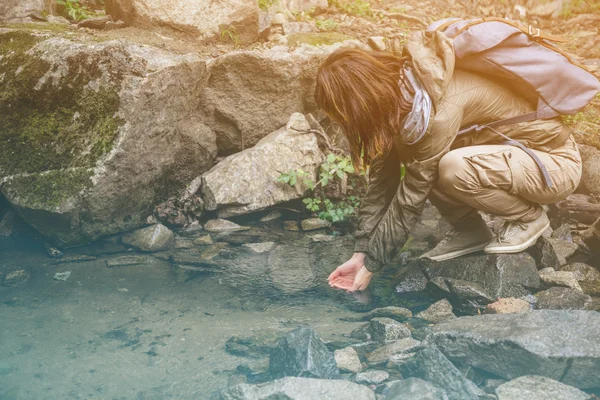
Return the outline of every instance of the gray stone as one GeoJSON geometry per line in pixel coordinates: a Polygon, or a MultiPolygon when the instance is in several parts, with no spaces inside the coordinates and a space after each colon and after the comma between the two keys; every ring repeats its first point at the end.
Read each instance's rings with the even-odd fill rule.
{"type": "Polygon", "coordinates": [[[0,21],[22,19],[26,18],[31,14],[36,14],[45,10],[45,4],[44,0],[3,0],[0,3],[0,21]]]}
{"type": "Polygon", "coordinates": [[[334,355],[337,367],[341,372],[345,372],[356,373],[362,371],[362,365],[356,351],[353,347],[349,346],[342,349],[336,350],[334,351],[334,355]]]}
{"type": "Polygon", "coordinates": [[[551,238],[571,242],[573,242],[573,238],[571,232],[570,224],[569,223],[565,223],[551,233],[551,238]]]}
{"type": "Polygon", "coordinates": [[[582,293],[582,291],[564,287],[552,287],[544,291],[539,292],[535,295],[537,299],[535,306],[537,309],[560,310],[584,310],[590,305],[592,300],[589,295],[582,293]]]}
{"type": "Polygon", "coordinates": [[[435,347],[427,347],[417,353],[417,360],[418,366],[426,380],[427,380],[445,389],[449,399],[463,400],[470,399],[478,400],[479,396],[485,394],[474,383],[465,378],[459,370],[435,347]]]}
{"type": "Polygon", "coordinates": [[[247,243],[242,246],[244,246],[249,248],[256,253],[263,253],[271,251],[275,246],[276,244],[273,242],[263,242],[261,243],[247,243]]]}
{"type": "Polygon", "coordinates": [[[4,278],[3,285],[11,287],[19,287],[26,283],[29,279],[30,275],[27,270],[21,269],[23,270],[19,270],[8,272],[4,278]]]}
{"type": "Polygon", "coordinates": [[[586,400],[591,399],[590,395],[576,388],[543,376],[527,375],[510,381],[499,386],[495,392],[499,400],[512,400],[516,399],[539,400],[586,400]]]}
{"type": "Polygon", "coordinates": [[[103,16],[88,18],[78,23],[77,26],[79,28],[85,28],[92,29],[101,30],[105,29],[107,22],[113,22],[109,14],[105,16],[103,16]]]}
{"type": "Polygon", "coordinates": [[[331,226],[331,222],[329,221],[323,220],[319,218],[310,218],[301,221],[301,227],[303,231],[310,231],[314,230],[327,228],[331,226]]]}
{"type": "Polygon", "coordinates": [[[287,221],[283,221],[283,229],[289,231],[300,231],[300,228],[297,221],[291,220],[285,220],[287,221]]]}
{"type": "Polygon", "coordinates": [[[512,298],[501,298],[495,302],[487,305],[485,312],[487,314],[502,314],[522,312],[526,311],[530,311],[532,305],[527,301],[522,299],[512,298]]]}
{"type": "Polygon", "coordinates": [[[213,400],[263,400],[267,399],[304,400],[347,400],[350,398],[353,400],[376,400],[375,393],[367,387],[351,382],[343,380],[332,380],[288,377],[264,384],[256,385],[242,384],[225,390],[211,398],[213,400]]]}
{"type": "Polygon", "coordinates": [[[537,240],[535,247],[532,251],[538,255],[538,262],[540,269],[549,267],[558,270],[567,263],[567,258],[574,254],[578,247],[575,243],[563,240],[551,238],[542,237],[537,240]]]}
{"type": "Polygon", "coordinates": [[[507,382],[506,380],[502,379],[487,379],[484,384],[482,388],[486,393],[491,394],[495,394],[496,392],[496,388],[497,388],[501,385],[507,382]]]}
{"type": "Polygon", "coordinates": [[[105,0],[106,12],[116,20],[120,19],[130,25],[167,27],[177,31],[184,31],[204,40],[215,39],[229,40],[234,44],[251,42],[256,40],[258,35],[258,3],[248,0],[222,0],[215,2],[204,0],[105,0]],[[230,33],[226,36],[222,34],[223,30],[230,33]],[[208,14],[211,18],[205,18],[208,14]]]}
{"type": "MultiPolygon", "coordinates": [[[[299,179],[294,187],[278,181],[279,174],[293,170],[302,169],[307,173],[309,178],[315,181],[317,171],[324,157],[318,145],[316,136],[311,133],[301,133],[311,128],[306,119],[301,113],[293,113],[286,126],[261,139],[255,146],[225,158],[203,176],[202,195],[209,210],[218,209],[219,217],[224,218],[263,210],[275,205],[302,197],[307,188],[302,179],[299,179]]],[[[311,224],[307,222],[306,227],[310,228],[311,224]]]]}
{"type": "Polygon", "coordinates": [[[379,342],[385,342],[394,341],[410,337],[412,332],[404,325],[390,318],[373,318],[370,323],[370,329],[372,340],[379,342]]]}
{"type": "Polygon", "coordinates": [[[139,250],[149,252],[154,252],[171,249],[175,242],[175,237],[174,233],[162,224],[158,224],[145,228],[141,229],[123,236],[122,241],[125,244],[133,247],[139,250]]]}
{"type": "Polygon", "coordinates": [[[390,376],[388,372],[380,370],[369,370],[356,374],[355,378],[355,382],[360,384],[371,385],[377,385],[382,383],[387,380],[390,376]]]}
{"type": "Polygon", "coordinates": [[[210,235],[203,235],[205,236],[201,236],[193,240],[193,244],[198,245],[211,245],[214,243],[210,235]]]}
{"type": "Polygon", "coordinates": [[[366,323],[368,324],[364,324],[359,327],[355,329],[350,333],[350,337],[353,338],[364,341],[371,341],[372,339],[372,335],[370,327],[370,324],[366,323]]]}
{"type": "Polygon", "coordinates": [[[406,320],[412,317],[412,312],[408,309],[401,307],[392,306],[383,307],[374,309],[358,317],[354,317],[343,319],[346,321],[356,321],[354,322],[363,321],[369,321],[374,318],[388,318],[396,320],[401,322],[406,320]]]}
{"type": "Polygon", "coordinates": [[[144,256],[122,256],[116,258],[110,259],[106,261],[107,266],[110,267],[127,266],[140,265],[153,263],[154,259],[150,257],[144,256]]]}
{"type": "Polygon", "coordinates": [[[391,369],[395,369],[402,370],[411,365],[416,364],[416,352],[408,352],[404,353],[401,353],[391,356],[387,364],[386,363],[386,368],[391,369]]]}
{"type": "Polygon", "coordinates": [[[219,232],[231,232],[247,230],[250,228],[241,226],[233,222],[223,219],[214,219],[206,222],[204,228],[206,231],[218,233],[219,232]]]}
{"type": "Polygon", "coordinates": [[[453,309],[451,303],[446,299],[442,299],[429,307],[425,310],[416,315],[416,317],[429,323],[435,324],[437,323],[456,318],[456,317],[453,313],[453,309]]]}
{"type": "Polygon", "coordinates": [[[600,330],[600,313],[589,311],[540,310],[523,313],[463,317],[436,325],[428,339],[436,345],[451,360],[489,372],[506,379],[513,379],[525,374],[534,374],[548,377],[582,389],[599,387],[598,378],[600,374],[600,343],[597,339],[597,334],[600,330]]]}
{"type": "Polygon", "coordinates": [[[431,291],[435,294],[441,291],[444,296],[446,296],[453,305],[453,308],[462,313],[472,313],[483,309],[494,300],[486,291],[483,287],[476,283],[468,281],[442,277],[435,277],[429,281],[431,291]]]}
{"type": "Polygon", "coordinates": [[[97,260],[97,257],[89,255],[74,255],[70,256],[66,256],[52,261],[51,264],[54,265],[64,264],[71,263],[77,263],[93,261],[97,260]]]}
{"type": "Polygon", "coordinates": [[[71,24],[69,20],[64,17],[60,16],[49,15],[46,19],[48,23],[54,24],[65,25],[69,25],[71,24]]]}
{"type": "Polygon", "coordinates": [[[390,386],[389,390],[383,399],[386,400],[449,400],[445,390],[431,383],[421,379],[415,378],[409,378],[398,382],[397,382],[390,386]]]}
{"type": "Polygon", "coordinates": [[[15,228],[16,214],[11,210],[7,211],[2,218],[1,216],[0,223],[0,239],[5,238],[11,237],[13,235],[15,228]]]}
{"type": "Polygon", "coordinates": [[[563,271],[568,271],[572,272],[579,283],[584,293],[594,296],[600,296],[600,271],[599,271],[593,267],[583,263],[573,263],[565,266],[560,269],[563,271]]]}
{"type": "Polygon", "coordinates": [[[53,276],[53,279],[61,281],[67,281],[71,274],[71,271],[67,271],[63,272],[57,273],[53,276]]]}
{"type": "Polygon", "coordinates": [[[579,147],[582,158],[583,168],[582,176],[580,186],[586,194],[600,195],[600,151],[594,147],[586,145],[580,144],[579,147]]]}
{"type": "Polygon", "coordinates": [[[268,214],[260,219],[260,222],[269,222],[277,220],[281,218],[282,216],[281,212],[280,212],[276,210],[272,211],[268,214]]]}
{"type": "Polygon", "coordinates": [[[393,356],[414,351],[421,346],[421,342],[411,338],[406,338],[384,345],[386,346],[381,347],[366,355],[367,360],[370,365],[386,364],[393,356]]]}
{"type": "Polygon", "coordinates": [[[323,342],[311,328],[307,327],[301,327],[291,332],[281,339],[277,347],[270,352],[269,372],[273,378],[280,378],[286,376],[294,376],[330,379],[339,373],[333,353],[329,351],[323,342]]]}
{"type": "Polygon", "coordinates": [[[543,269],[539,271],[540,280],[541,280],[543,287],[567,287],[578,291],[582,291],[582,290],[575,276],[572,272],[561,270],[563,271],[556,271],[552,268],[548,267],[543,269]]]}

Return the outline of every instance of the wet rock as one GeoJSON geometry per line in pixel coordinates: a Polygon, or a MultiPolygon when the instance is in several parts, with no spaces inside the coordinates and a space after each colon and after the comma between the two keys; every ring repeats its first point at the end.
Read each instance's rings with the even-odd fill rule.
{"type": "Polygon", "coordinates": [[[445,390],[431,383],[421,379],[415,378],[409,378],[397,382],[390,386],[389,390],[385,396],[384,400],[403,400],[407,399],[414,400],[449,400],[445,390]]]}
{"type": "Polygon", "coordinates": [[[54,280],[65,281],[70,277],[71,273],[71,271],[66,271],[64,272],[56,273],[53,277],[54,280]]]}
{"type": "Polygon", "coordinates": [[[204,235],[193,240],[193,244],[196,245],[211,245],[214,243],[210,235],[204,235]]]}
{"type": "Polygon", "coordinates": [[[406,375],[412,375],[416,370],[416,352],[407,352],[403,353],[392,355],[386,365],[386,369],[395,369],[400,370],[403,375],[405,371],[412,371],[406,375]]]}
{"type": "Polygon", "coordinates": [[[388,372],[380,370],[370,370],[358,373],[355,377],[355,382],[360,384],[369,385],[376,385],[380,384],[389,379],[390,376],[388,372]]]}
{"type": "Polygon", "coordinates": [[[232,244],[241,245],[249,243],[253,243],[270,242],[279,241],[280,236],[270,231],[257,227],[249,227],[249,229],[243,231],[223,232],[219,233],[215,238],[217,241],[230,243],[232,244]]]}
{"type": "Polygon", "coordinates": [[[262,223],[274,221],[280,219],[282,216],[281,212],[280,212],[276,210],[272,211],[268,214],[260,219],[260,222],[264,222],[262,223]]]}
{"type": "Polygon", "coordinates": [[[220,39],[223,27],[228,27],[232,41],[243,43],[256,41],[258,34],[258,13],[259,9],[257,3],[246,0],[223,0],[216,2],[212,2],[205,0],[179,0],[175,1],[149,0],[106,0],[106,13],[111,15],[116,20],[122,20],[129,25],[166,27],[178,31],[187,32],[203,40],[220,39]],[[205,18],[208,14],[211,18],[205,18]]]}
{"type": "Polygon", "coordinates": [[[546,377],[541,376],[527,375],[510,381],[499,386],[495,392],[499,400],[527,399],[528,400],[586,400],[591,399],[590,395],[576,388],[546,377]]]}
{"type": "Polygon", "coordinates": [[[77,263],[93,261],[97,260],[97,257],[89,255],[74,255],[70,256],[66,256],[52,261],[51,264],[54,265],[64,264],[71,263],[77,263]]]}
{"type": "Polygon", "coordinates": [[[383,343],[393,341],[411,337],[411,331],[404,325],[390,318],[373,318],[369,324],[372,340],[383,343]]]}
{"type": "Polygon", "coordinates": [[[287,221],[283,221],[283,229],[289,231],[298,231],[301,229],[300,228],[297,221],[289,220],[285,220],[287,221]]]}
{"type": "Polygon", "coordinates": [[[221,232],[231,232],[248,230],[250,227],[244,227],[237,224],[233,222],[223,219],[214,219],[206,222],[204,228],[206,231],[218,233],[221,232]]]}
{"type": "Polygon", "coordinates": [[[586,264],[582,263],[574,263],[562,267],[561,271],[567,271],[572,272],[579,283],[584,293],[594,296],[600,296],[600,271],[586,264]]]}
{"type": "Polygon", "coordinates": [[[316,234],[310,236],[312,242],[317,243],[324,243],[334,241],[336,240],[336,236],[329,235],[323,234],[316,234]]]}
{"type": "Polygon", "coordinates": [[[43,0],[3,0],[0,4],[0,21],[26,18],[33,13],[39,13],[45,9],[45,4],[43,0]]]}
{"type": "Polygon", "coordinates": [[[244,246],[249,248],[256,253],[263,253],[271,251],[275,246],[276,244],[273,242],[263,242],[261,243],[248,243],[244,244],[244,246]]]}
{"type": "Polygon", "coordinates": [[[442,292],[442,295],[447,297],[457,311],[463,313],[472,313],[485,308],[487,304],[491,303],[495,300],[488,295],[485,289],[476,283],[468,281],[441,277],[434,277],[429,283],[433,293],[442,292]]]}
{"type": "Polygon", "coordinates": [[[579,147],[582,158],[583,165],[583,169],[580,187],[587,194],[600,195],[600,150],[591,146],[581,144],[579,147]]]}
{"type": "Polygon", "coordinates": [[[305,400],[312,399],[343,400],[347,400],[351,398],[354,400],[376,400],[375,393],[367,387],[351,382],[343,380],[331,380],[288,377],[264,384],[254,385],[242,384],[225,390],[211,397],[212,400],[250,400],[273,399],[305,400]]]}
{"type": "Polygon", "coordinates": [[[428,279],[423,270],[418,260],[415,260],[406,265],[395,278],[396,283],[395,290],[401,294],[407,294],[424,291],[427,285],[428,279]]]}
{"type": "Polygon", "coordinates": [[[487,314],[505,314],[522,312],[531,310],[531,306],[529,302],[525,300],[514,298],[501,298],[495,302],[487,305],[485,312],[487,314]]]}
{"type": "Polygon", "coordinates": [[[270,355],[269,372],[273,378],[280,378],[286,376],[292,376],[321,378],[325,379],[334,377],[339,373],[333,353],[329,351],[318,335],[310,327],[301,327],[291,332],[281,339],[277,347],[271,351],[270,355]]]}
{"type": "Polygon", "coordinates": [[[556,271],[552,268],[547,267],[539,271],[540,278],[543,287],[567,287],[575,290],[582,291],[582,290],[575,276],[572,272],[566,271],[556,271]]]}
{"type": "Polygon", "coordinates": [[[362,365],[356,351],[353,347],[345,347],[345,348],[334,351],[334,356],[336,363],[338,369],[342,372],[358,373],[358,372],[362,371],[362,365]]]}
{"type": "Polygon", "coordinates": [[[108,15],[103,16],[88,18],[78,23],[77,26],[79,28],[86,28],[98,30],[103,30],[108,22],[113,22],[112,17],[108,15]]]}
{"type": "Polygon", "coordinates": [[[231,337],[226,343],[225,348],[228,353],[238,356],[253,358],[261,358],[269,355],[272,350],[276,348],[280,339],[280,333],[275,331],[263,331],[251,336],[246,337],[236,336],[231,337]]]}
{"type": "Polygon", "coordinates": [[[184,238],[176,237],[175,240],[174,248],[177,249],[187,249],[194,248],[195,246],[192,240],[184,238]]]}
{"type": "Polygon", "coordinates": [[[407,292],[405,280],[415,282],[410,285],[412,290],[423,288],[423,279],[436,284],[442,290],[460,296],[467,294],[486,299],[494,299],[500,297],[518,297],[529,294],[531,288],[539,288],[540,283],[535,261],[528,253],[519,253],[517,254],[487,255],[471,255],[450,260],[439,262],[428,259],[419,259],[407,266],[407,270],[397,276],[398,285],[396,289],[400,292],[407,292]],[[470,282],[476,285],[468,285],[464,282],[470,282]]]}
{"type": "Polygon", "coordinates": [[[445,389],[449,399],[463,400],[470,399],[478,400],[480,395],[485,394],[474,383],[465,378],[459,370],[435,347],[427,347],[417,353],[417,360],[418,366],[425,379],[445,389]]]}
{"type": "Polygon", "coordinates": [[[370,365],[378,365],[387,363],[395,355],[413,352],[421,346],[421,342],[411,338],[406,338],[385,345],[366,355],[366,359],[370,365]]]}
{"type": "Polygon", "coordinates": [[[364,324],[359,327],[355,329],[350,333],[350,337],[360,340],[365,341],[370,341],[372,340],[372,336],[370,326],[370,324],[364,324]]]}
{"type": "Polygon", "coordinates": [[[586,310],[592,301],[591,297],[580,290],[576,290],[565,287],[553,287],[544,291],[539,292],[534,296],[538,299],[535,305],[536,309],[557,310],[586,310]]]}
{"type": "Polygon", "coordinates": [[[159,224],[138,230],[123,236],[122,241],[125,244],[133,247],[141,251],[154,252],[170,249],[175,243],[175,237],[174,233],[162,224],[159,224]]]}
{"type": "Polygon", "coordinates": [[[549,238],[543,236],[538,239],[535,246],[532,250],[532,254],[537,255],[538,264],[540,269],[549,267],[558,270],[567,263],[567,258],[574,254],[578,247],[575,243],[559,239],[549,238]]]}
{"type": "Polygon", "coordinates": [[[223,218],[263,210],[274,205],[296,199],[301,198],[306,188],[302,180],[298,181],[294,187],[278,181],[280,173],[301,168],[314,180],[318,169],[324,157],[320,149],[315,135],[304,131],[310,130],[310,126],[304,115],[294,112],[285,126],[262,139],[253,147],[227,157],[203,175],[202,194],[209,210],[218,209],[219,217],[223,218]]]}
{"type": "Polygon", "coordinates": [[[5,215],[0,217],[0,239],[9,237],[13,235],[15,229],[16,215],[13,210],[10,210],[4,214],[5,215]]]}
{"type": "Polygon", "coordinates": [[[425,310],[416,315],[415,317],[432,324],[436,324],[447,320],[457,318],[453,313],[453,309],[451,303],[446,299],[442,299],[429,307],[425,310]]]}
{"type": "Polygon", "coordinates": [[[46,242],[44,242],[44,248],[49,256],[53,258],[59,258],[63,257],[63,253],[57,248],[46,242]]]}
{"type": "Polygon", "coordinates": [[[402,307],[388,306],[387,307],[377,308],[370,311],[358,317],[345,318],[342,320],[352,322],[369,321],[374,318],[389,318],[401,322],[406,320],[412,317],[412,312],[408,309],[402,307]]]}
{"type": "Polygon", "coordinates": [[[3,285],[11,287],[19,287],[26,283],[29,279],[30,275],[27,270],[21,269],[23,270],[18,270],[7,273],[4,278],[3,285]]]}
{"type": "Polygon", "coordinates": [[[600,313],[585,311],[541,310],[523,313],[463,317],[436,325],[428,339],[438,347],[450,360],[489,372],[506,379],[514,379],[526,373],[545,376],[582,389],[597,387],[600,370],[600,343],[597,339],[597,334],[600,330],[600,313]]]}
{"type": "Polygon", "coordinates": [[[506,380],[502,379],[487,379],[482,387],[482,388],[486,393],[491,394],[495,394],[496,388],[497,388],[501,385],[507,382],[506,380]]]}
{"type": "Polygon", "coordinates": [[[303,231],[310,231],[320,229],[327,228],[331,226],[331,222],[329,221],[323,220],[319,218],[310,218],[301,221],[301,227],[303,231]]]}
{"type": "Polygon", "coordinates": [[[111,267],[128,266],[148,264],[153,263],[154,259],[152,257],[144,256],[139,256],[124,256],[111,259],[106,261],[107,267],[111,267]]]}

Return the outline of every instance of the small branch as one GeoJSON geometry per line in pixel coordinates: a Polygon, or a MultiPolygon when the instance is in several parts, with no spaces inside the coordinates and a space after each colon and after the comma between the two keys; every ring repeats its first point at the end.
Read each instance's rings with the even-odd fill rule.
{"type": "Polygon", "coordinates": [[[316,136],[322,140],[323,144],[329,152],[331,152],[337,154],[343,154],[342,150],[332,145],[329,139],[326,134],[322,131],[314,129],[297,129],[293,127],[291,127],[292,130],[301,133],[311,133],[316,135],[316,136]]]}

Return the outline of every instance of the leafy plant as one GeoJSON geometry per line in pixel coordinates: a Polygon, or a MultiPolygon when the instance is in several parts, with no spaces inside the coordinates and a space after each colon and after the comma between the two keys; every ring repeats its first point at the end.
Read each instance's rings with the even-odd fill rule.
{"type": "Polygon", "coordinates": [[[333,30],[337,28],[338,24],[337,22],[331,19],[327,19],[323,20],[315,19],[315,23],[317,27],[320,31],[329,31],[333,30]]]}
{"type": "Polygon", "coordinates": [[[269,8],[274,5],[279,3],[279,0],[258,0],[258,4],[259,8],[263,11],[268,11],[269,8]]]}
{"type": "Polygon", "coordinates": [[[237,48],[239,43],[239,36],[234,26],[230,26],[229,28],[222,31],[221,34],[221,41],[223,42],[228,40],[232,43],[233,43],[234,47],[237,48]]]}
{"type": "Polygon", "coordinates": [[[345,0],[333,0],[332,2],[334,6],[343,12],[361,17],[370,17],[374,15],[374,12],[369,1],[365,0],[355,0],[351,1],[345,0]]]}
{"type": "Polygon", "coordinates": [[[92,12],[86,6],[82,4],[80,0],[56,0],[56,4],[63,6],[68,17],[75,21],[80,21],[84,19],[88,18],[92,16],[92,12]]]}
{"type": "Polygon", "coordinates": [[[340,200],[335,200],[330,197],[330,193],[327,189],[340,184],[344,181],[348,182],[349,188],[354,189],[357,182],[358,175],[355,171],[349,156],[341,156],[336,154],[330,153],[320,167],[318,175],[318,180],[315,182],[309,173],[301,169],[291,170],[286,173],[281,173],[277,180],[282,183],[288,184],[293,187],[302,182],[308,190],[303,202],[308,210],[316,214],[321,219],[333,222],[341,222],[354,215],[360,205],[360,198],[356,195],[349,195],[340,200]]]}

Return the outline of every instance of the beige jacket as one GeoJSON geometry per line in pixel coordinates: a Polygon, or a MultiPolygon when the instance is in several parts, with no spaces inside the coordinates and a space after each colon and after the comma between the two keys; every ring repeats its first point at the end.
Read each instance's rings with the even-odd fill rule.
{"type": "MultiPolygon", "coordinates": [[[[457,133],[460,129],[476,123],[480,124],[508,118],[534,111],[534,107],[511,88],[491,79],[468,72],[454,69],[455,57],[451,40],[439,32],[415,32],[410,38],[404,52],[412,58],[413,69],[432,99],[433,107],[427,132],[419,142],[410,146],[404,144],[400,132],[394,140],[394,147],[390,154],[373,161],[369,174],[369,185],[359,212],[359,227],[356,233],[355,251],[368,253],[364,263],[367,269],[374,272],[393,259],[406,242],[409,232],[418,220],[431,190],[438,178],[438,162],[450,150],[466,146],[504,143],[505,139],[493,132],[486,130],[457,138],[457,133]],[[403,163],[406,168],[405,178],[400,181],[400,168],[403,163]]],[[[562,145],[572,133],[558,117],[547,120],[540,120],[502,127],[497,130],[531,148],[546,152],[562,145]]]]}

